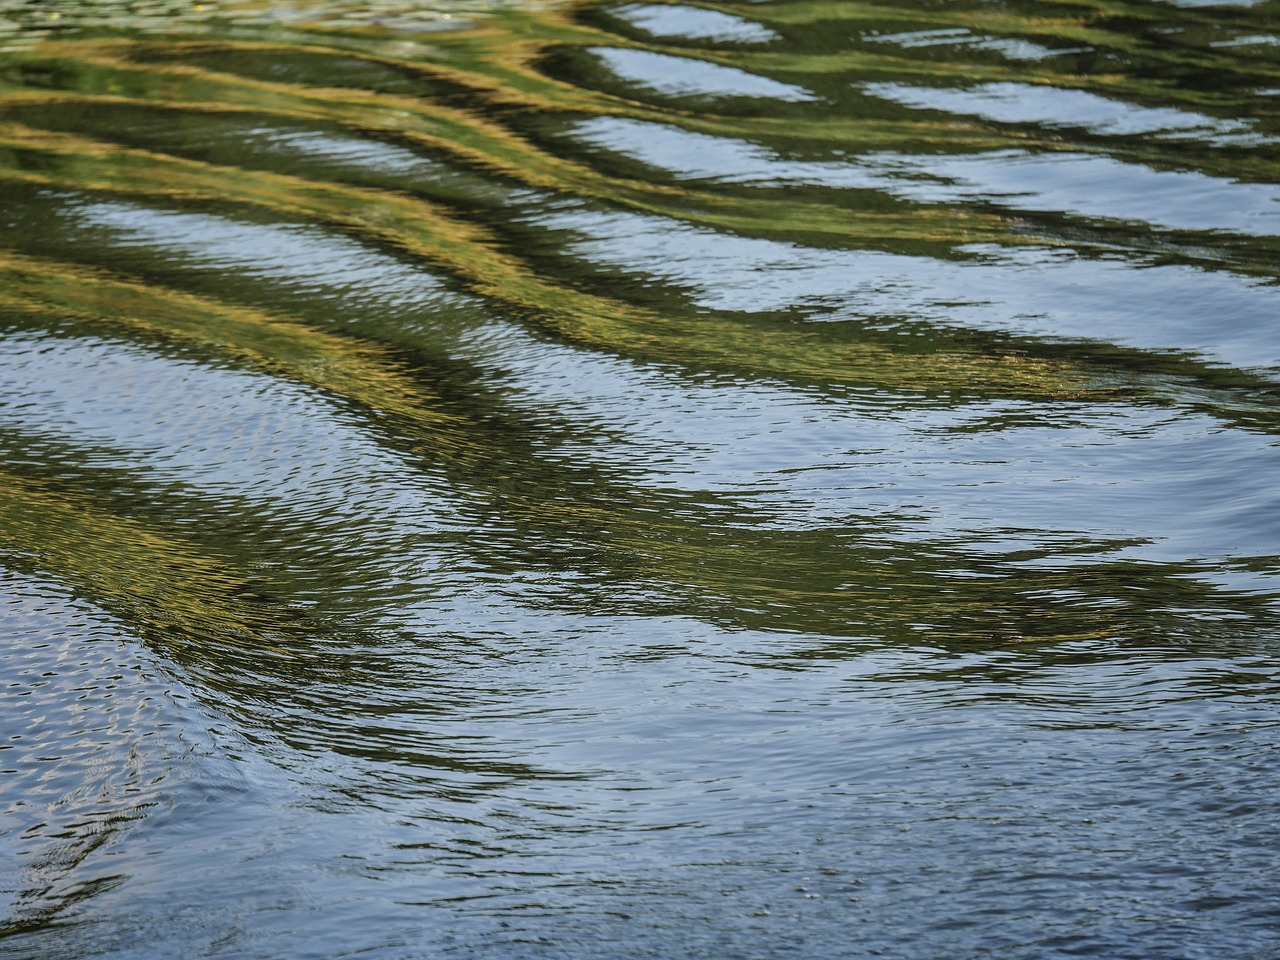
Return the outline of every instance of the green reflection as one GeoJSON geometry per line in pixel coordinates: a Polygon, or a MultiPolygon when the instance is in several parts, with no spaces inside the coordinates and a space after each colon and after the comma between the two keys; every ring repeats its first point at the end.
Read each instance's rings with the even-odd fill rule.
{"type": "MultiPolygon", "coordinates": [[[[285,22],[260,5],[223,3],[214,11],[157,6],[121,21],[88,3],[23,13],[16,43],[0,59],[0,181],[10,202],[0,239],[0,307],[12,329],[66,337],[106,336],[210,370],[227,366],[308,388],[314,409],[338,410],[361,435],[450,492],[459,523],[430,543],[479,580],[539,571],[549,582],[528,604],[620,615],[682,615],[740,629],[965,646],[1169,633],[1186,606],[1269,624],[1266,600],[1210,586],[1211,561],[1137,565],[1113,559],[1130,542],[1051,529],[1023,532],[1040,546],[1028,556],[984,562],[935,534],[920,535],[911,515],[849,510],[842,519],[782,528],[756,491],[656,490],[636,482],[642,468],[608,449],[613,424],[547,410],[531,416],[481,363],[455,355],[454,340],[495,317],[542,342],[696,382],[717,377],[804,391],[822,403],[867,394],[898,417],[1004,401],[1191,410],[1267,436],[1278,426],[1274,380],[1264,371],[1232,369],[1190,354],[945,327],[870,307],[864,321],[813,325],[800,308],[744,312],[707,308],[676,281],[592,262],[538,215],[554,208],[641,215],[724,235],[827,250],[862,250],[969,263],[976,248],[1069,247],[1085,259],[1167,263],[1273,281],[1277,239],[999,206],[981,197],[913,198],[872,187],[689,180],[566,142],[566,123],[596,116],[644,121],[765,152],[780,162],[830,162],[880,156],[980,157],[994,152],[1104,155],[1147,169],[1266,184],[1279,180],[1272,150],[1214,142],[1212,132],[1162,137],[949,112],[868,95],[868,84],[951,91],[998,83],[1086,93],[1131,106],[1195,112],[1208,122],[1246,119],[1258,143],[1277,135],[1274,97],[1258,102],[1255,90],[1280,83],[1274,63],[1250,48],[1222,45],[1269,29],[1269,3],[1224,14],[1116,3],[949,5],[943,10],[851,2],[713,7],[771,27],[780,38],[757,47],[651,36],[593,4],[493,11],[454,30],[438,12],[321,6],[285,22]],[[166,252],[129,252],[60,218],[86,197],[277,224],[306,224],[412,264],[467,301],[462,305],[345,308],[246,269],[213,276],[166,252]],[[675,95],[611,72],[600,50],[659,53],[803,88],[814,97],[778,105],[703,92],[675,95]],[[1096,559],[1059,570],[1029,567],[1066,548],[1096,559]]],[[[109,485],[130,487],[147,509],[133,516],[96,476],[89,453],[68,443],[41,474],[7,476],[6,548],[109,602],[122,599],[132,616],[279,649],[292,621],[280,610],[308,609],[308,629],[368,628],[453,584],[406,576],[413,554],[404,532],[353,511],[362,531],[345,545],[328,526],[290,526],[288,506],[211,505],[194,490],[155,490],[122,462],[109,485]],[[326,562],[271,583],[267,609],[238,598],[256,568],[298,562],[315,545],[326,562]],[[179,536],[183,516],[222,511],[238,516],[237,536],[179,536]],[[184,587],[173,591],[135,571],[169,569],[184,587]],[[260,553],[246,545],[245,530],[272,531],[260,553]]],[[[986,435],[1005,428],[998,415],[971,428],[986,435]]]]}

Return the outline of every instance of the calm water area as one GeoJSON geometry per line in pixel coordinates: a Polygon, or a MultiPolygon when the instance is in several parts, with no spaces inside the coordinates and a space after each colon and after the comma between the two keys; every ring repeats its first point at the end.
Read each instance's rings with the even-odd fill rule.
{"type": "Polygon", "coordinates": [[[0,957],[4,960],[824,960],[883,956],[900,960],[1275,960],[1280,947],[1280,0],[635,0],[293,0],[0,0],[0,957]]]}

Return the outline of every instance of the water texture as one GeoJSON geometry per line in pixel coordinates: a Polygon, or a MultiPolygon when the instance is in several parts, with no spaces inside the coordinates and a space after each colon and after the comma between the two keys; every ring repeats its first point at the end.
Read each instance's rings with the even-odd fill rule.
{"type": "Polygon", "coordinates": [[[0,955],[4,960],[782,958],[1258,960],[1280,956],[1280,284],[1280,2],[1037,0],[493,3],[0,0],[0,955]]]}

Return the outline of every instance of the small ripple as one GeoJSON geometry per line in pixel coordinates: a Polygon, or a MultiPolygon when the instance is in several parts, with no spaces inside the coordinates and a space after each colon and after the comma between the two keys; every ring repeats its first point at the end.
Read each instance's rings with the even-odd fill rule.
{"type": "Polygon", "coordinates": [[[939,110],[954,114],[971,114],[1002,123],[1033,123],[1051,128],[1078,127],[1099,135],[1129,136],[1155,134],[1178,138],[1191,137],[1218,145],[1239,144],[1262,145],[1273,141],[1255,132],[1249,121],[1222,119],[1168,107],[1149,107],[1104,97],[1088,91],[1014,82],[994,82],[967,88],[929,88],[896,83],[868,83],[860,87],[865,93],[915,108],[939,110]]]}
{"type": "Polygon", "coordinates": [[[736,68],[700,60],[642,50],[604,47],[594,47],[588,49],[613,74],[620,79],[671,97],[757,98],[788,102],[804,102],[817,100],[814,94],[802,87],[785,83],[736,68]]]}
{"type": "Polygon", "coordinates": [[[1080,47],[1054,48],[1020,37],[1000,37],[977,33],[965,28],[949,27],[945,28],[888,33],[876,31],[869,31],[862,34],[860,39],[870,42],[891,44],[906,49],[914,49],[944,46],[964,49],[991,50],[1009,59],[1023,61],[1039,61],[1055,56],[1082,52],[1080,47]]]}
{"type": "Polygon", "coordinates": [[[163,248],[173,258],[221,270],[233,269],[245,275],[286,281],[312,290],[402,308],[411,304],[419,307],[450,297],[438,281],[423,271],[378,254],[366,246],[311,226],[244,223],[209,214],[171,211],[115,202],[84,202],[71,207],[67,216],[87,228],[104,228],[116,234],[117,242],[127,246],[153,245],[163,248]]]}
{"type": "Polygon", "coordinates": [[[1159,170],[1111,157],[1076,153],[1034,154],[1013,150],[962,156],[915,156],[888,154],[878,156],[887,168],[907,173],[924,174],[932,180],[902,180],[893,191],[906,198],[929,202],[979,200],[1012,209],[1063,213],[1105,221],[1130,221],[1162,229],[1214,231],[1257,237],[1280,236],[1280,185],[1229,180],[1193,171],[1159,170]]]}
{"type": "Polygon", "coordinates": [[[846,189],[884,189],[895,182],[891,172],[876,169],[873,165],[847,162],[809,162],[787,161],[768,149],[740,140],[687,131],[670,125],[619,117],[604,116],[577,121],[570,128],[572,138],[619,153],[657,168],[686,177],[737,183],[753,183],[773,186],[784,183],[804,183],[846,189]]]}
{"type": "Polygon", "coordinates": [[[682,38],[734,43],[762,43],[777,39],[778,35],[764,25],[720,11],[680,5],[661,5],[632,3],[609,9],[610,14],[654,36],[670,38],[682,38]]]}

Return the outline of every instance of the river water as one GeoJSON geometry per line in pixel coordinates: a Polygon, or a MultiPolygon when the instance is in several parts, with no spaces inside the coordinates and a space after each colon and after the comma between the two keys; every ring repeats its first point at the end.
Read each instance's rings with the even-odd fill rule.
{"type": "Polygon", "coordinates": [[[0,957],[100,958],[584,960],[588,958],[1272,958],[1280,955],[1280,439],[1280,2],[951,0],[633,3],[0,2],[0,957]]]}

